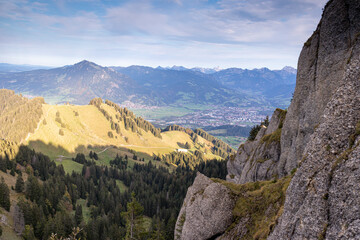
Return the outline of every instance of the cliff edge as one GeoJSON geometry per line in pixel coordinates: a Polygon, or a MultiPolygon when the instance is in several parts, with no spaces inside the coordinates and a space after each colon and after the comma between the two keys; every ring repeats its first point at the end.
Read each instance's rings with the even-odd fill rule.
{"type": "MultiPolygon", "coordinates": [[[[337,91],[346,81],[344,77],[346,70],[353,60],[360,56],[360,8],[360,2],[355,0],[331,0],[327,4],[317,28],[304,45],[299,58],[296,86],[293,99],[289,107],[281,130],[279,146],[273,144],[266,148],[262,146],[263,141],[248,142],[241,146],[234,160],[228,162],[228,180],[238,183],[269,179],[275,177],[282,177],[290,174],[292,170],[298,167],[304,155],[304,150],[317,126],[324,121],[324,112],[329,102],[337,91]],[[254,163],[243,164],[247,161],[253,161],[253,157],[247,156],[261,157],[256,166],[249,169],[254,163]],[[271,151],[271,157],[266,153],[271,151]],[[263,156],[268,156],[268,158],[261,158],[263,156]]],[[[256,140],[260,139],[263,133],[260,131],[256,140]]],[[[271,118],[277,118],[277,110],[271,118]]]]}
{"type": "Polygon", "coordinates": [[[235,157],[227,162],[228,172],[227,181],[223,185],[234,194],[236,201],[233,211],[233,222],[227,227],[225,232],[208,236],[205,239],[360,239],[360,62],[360,0],[330,0],[325,6],[322,18],[313,34],[304,45],[299,58],[296,88],[292,102],[286,113],[279,110],[275,111],[268,127],[261,129],[254,141],[249,141],[240,147],[235,157]]]}

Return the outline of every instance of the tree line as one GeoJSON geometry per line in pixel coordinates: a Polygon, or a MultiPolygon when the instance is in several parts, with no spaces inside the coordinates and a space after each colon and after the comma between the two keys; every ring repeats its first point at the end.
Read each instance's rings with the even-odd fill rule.
{"type": "MultiPolygon", "coordinates": [[[[15,208],[14,221],[16,230],[26,239],[48,239],[54,232],[59,237],[69,236],[77,226],[82,229],[78,235],[82,239],[130,239],[131,234],[135,234],[137,239],[172,239],[176,219],[188,187],[192,184],[198,170],[211,177],[226,178],[226,161],[209,161],[200,163],[193,171],[188,167],[179,167],[174,171],[170,173],[168,168],[156,167],[151,161],[145,164],[134,164],[133,168],[128,168],[126,159],[118,156],[110,162],[110,166],[98,166],[94,160],[88,160],[82,154],[73,159],[84,164],[81,173],[66,174],[62,166],[58,166],[46,156],[21,145],[15,160],[6,165],[6,171],[13,171],[18,174],[15,189],[19,192],[23,192],[23,197],[19,199],[15,208]],[[17,166],[22,166],[29,176],[25,183],[22,179],[21,172],[17,166]],[[151,219],[151,224],[147,228],[143,222],[144,218],[151,219]],[[139,218],[129,218],[131,211],[135,211],[139,218]],[[85,220],[84,211],[90,211],[90,218],[85,220]],[[127,187],[121,191],[118,186],[119,181],[127,187]],[[78,202],[82,199],[86,201],[84,206],[78,202]]],[[[0,204],[7,210],[6,201],[0,200],[0,204]]],[[[6,189],[5,183],[1,182],[0,189],[6,189]]]]}

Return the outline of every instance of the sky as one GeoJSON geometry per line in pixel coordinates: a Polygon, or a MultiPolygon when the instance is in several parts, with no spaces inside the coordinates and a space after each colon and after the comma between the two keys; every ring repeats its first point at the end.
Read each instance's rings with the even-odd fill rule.
{"type": "Polygon", "coordinates": [[[280,69],[286,66],[297,67],[297,61],[304,42],[309,38],[320,20],[323,8],[327,0],[57,0],[41,1],[19,0],[0,0],[0,62],[7,63],[52,66],[70,65],[85,59],[104,66],[123,66],[138,65],[153,66],[218,67],[223,68],[236,67],[249,69],[267,67],[271,69],[280,69]]]}

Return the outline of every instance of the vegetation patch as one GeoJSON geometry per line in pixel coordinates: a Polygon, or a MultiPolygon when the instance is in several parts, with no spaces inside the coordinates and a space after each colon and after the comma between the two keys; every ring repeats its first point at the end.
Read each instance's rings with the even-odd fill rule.
{"type": "Polygon", "coordinates": [[[281,134],[281,128],[278,128],[277,130],[270,134],[268,134],[262,137],[260,141],[262,143],[266,143],[266,145],[268,145],[272,143],[273,142],[280,142],[281,134]]]}
{"type": "Polygon", "coordinates": [[[349,147],[352,148],[355,143],[356,138],[360,135],[360,121],[356,124],[355,133],[350,136],[349,141],[349,147]]]}
{"type": "Polygon", "coordinates": [[[318,239],[319,240],[324,240],[326,236],[326,233],[328,225],[326,222],[323,227],[323,229],[321,233],[319,234],[318,239]]]}
{"type": "Polygon", "coordinates": [[[279,122],[278,128],[280,128],[280,130],[283,126],[283,124],[285,120],[287,112],[287,110],[283,110],[279,108],[277,108],[276,111],[280,112],[279,117],[280,121],[279,122]]]}
{"type": "Polygon", "coordinates": [[[260,158],[262,159],[257,159],[256,162],[259,163],[263,163],[268,160],[266,159],[260,158]]]}
{"type": "Polygon", "coordinates": [[[280,142],[281,134],[282,129],[283,125],[287,112],[288,111],[284,110],[278,108],[275,110],[279,112],[279,122],[278,129],[273,132],[274,133],[268,134],[266,135],[261,138],[260,142],[262,143],[266,143],[266,145],[268,145],[274,142],[280,142]]]}
{"type": "Polygon", "coordinates": [[[255,127],[254,125],[250,131],[248,139],[249,141],[253,141],[255,140],[257,135],[260,130],[262,125],[255,125],[255,127]]]}
{"type": "MultiPolygon", "coordinates": [[[[236,195],[237,199],[236,204],[233,210],[233,214],[236,222],[240,219],[248,219],[246,226],[247,232],[243,239],[266,239],[273,229],[282,213],[285,200],[285,194],[291,180],[292,176],[288,176],[275,181],[261,181],[242,184],[237,184],[217,179],[213,179],[213,181],[221,183],[227,187],[236,195]]],[[[233,230],[234,226],[230,229],[228,231],[233,230]]]]}

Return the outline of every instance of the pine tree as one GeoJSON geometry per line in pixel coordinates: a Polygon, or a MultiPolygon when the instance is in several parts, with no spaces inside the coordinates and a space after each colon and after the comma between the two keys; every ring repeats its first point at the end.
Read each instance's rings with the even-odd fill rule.
{"type": "Polygon", "coordinates": [[[81,205],[77,205],[76,207],[75,214],[75,221],[78,227],[78,224],[79,226],[82,221],[83,220],[82,207],[81,205]]]}
{"type": "Polygon", "coordinates": [[[261,125],[263,125],[267,127],[268,127],[270,122],[269,121],[269,116],[266,116],[266,117],[262,123],[261,121],[261,125]]]}
{"type": "Polygon", "coordinates": [[[261,127],[260,125],[256,125],[252,127],[249,134],[248,140],[251,141],[255,140],[256,137],[258,132],[260,131],[261,127]]]}
{"type": "Polygon", "coordinates": [[[191,147],[189,143],[187,142],[186,141],[185,147],[186,149],[190,149],[191,147]]]}
{"type": "Polygon", "coordinates": [[[23,192],[24,188],[24,182],[22,177],[19,173],[18,175],[15,186],[15,191],[19,193],[22,192],[23,192]]]}
{"type": "Polygon", "coordinates": [[[7,171],[7,166],[5,158],[4,160],[0,155],[0,170],[6,173],[7,171]]]}
{"type": "Polygon", "coordinates": [[[6,183],[5,182],[3,177],[2,177],[0,185],[0,206],[4,208],[5,210],[9,211],[10,209],[10,194],[9,189],[6,183]]]}
{"type": "Polygon", "coordinates": [[[140,239],[142,235],[143,235],[145,231],[143,227],[143,223],[144,219],[142,214],[144,210],[144,209],[141,205],[135,198],[135,194],[133,191],[131,197],[131,202],[127,203],[127,211],[122,213],[122,215],[126,220],[126,238],[127,240],[140,239]]]}
{"type": "Polygon", "coordinates": [[[30,198],[31,201],[36,201],[41,198],[42,193],[41,190],[42,190],[40,185],[36,177],[32,176],[29,176],[29,177],[26,184],[26,196],[30,198]]]}
{"type": "Polygon", "coordinates": [[[153,229],[150,240],[165,240],[164,233],[164,222],[162,221],[158,218],[154,219],[153,218],[152,224],[153,222],[153,226],[152,227],[153,229]]]}

